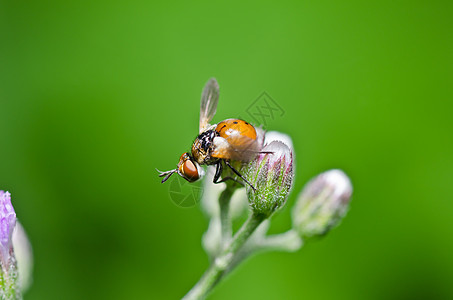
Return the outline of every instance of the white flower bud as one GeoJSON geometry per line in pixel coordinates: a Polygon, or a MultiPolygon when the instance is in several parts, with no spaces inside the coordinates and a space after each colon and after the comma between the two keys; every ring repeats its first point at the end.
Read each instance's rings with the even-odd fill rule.
{"type": "Polygon", "coordinates": [[[293,226],[299,233],[303,237],[307,238],[322,235],[326,233],[340,222],[347,212],[352,192],[352,186],[350,181],[346,174],[340,170],[335,169],[320,174],[306,184],[303,190],[299,195],[295,206],[292,212],[293,226]]]}

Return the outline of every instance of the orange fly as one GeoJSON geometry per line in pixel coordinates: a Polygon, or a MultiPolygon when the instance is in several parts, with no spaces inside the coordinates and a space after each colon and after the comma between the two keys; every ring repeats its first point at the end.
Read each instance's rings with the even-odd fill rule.
{"type": "Polygon", "coordinates": [[[206,84],[202,93],[199,126],[199,134],[193,143],[191,153],[187,152],[182,154],[176,169],[163,172],[159,171],[159,176],[163,177],[162,184],[174,173],[178,174],[189,182],[193,182],[201,178],[204,172],[200,165],[216,165],[216,170],[213,182],[219,183],[229,179],[235,180],[231,177],[227,177],[220,179],[223,169],[223,164],[228,167],[241,179],[255,190],[254,186],[237,170],[232,165],[232,161],[247,162],[253,159],[260,151],[262,147],[262,138],[258,137],[257,132],[254,126],[247,122],[239,119],[227,119],[217,124],[211,125],[209,123],[213,118],[216,112],[219,96],[219,86],[215,78],[211,78],[206,84]]]}

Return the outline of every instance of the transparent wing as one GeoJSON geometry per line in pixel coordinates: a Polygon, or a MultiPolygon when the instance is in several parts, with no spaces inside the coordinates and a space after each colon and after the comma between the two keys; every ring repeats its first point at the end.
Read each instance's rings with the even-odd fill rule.
{"type": "Polygon", "coordinates": [[[200,115],[199,132],[201,133],[206,130],[209,125],[209,123],[215,115],[219,97],[219,86],[217,81],[215,78],[211,78],[206,84],[203,90],[201,100],[200,115]]]}
{"type": "Polygon", "coordinates": [[[211,155],[212,157],[232,160],[236,161],[247,162],[255,158],[255,156],[259,153],[261,149],[260,144],[258,141],[242,135],[233,135],[226,138],[220,137],[216,137],[214,140],[214,149],[211,155]]]}

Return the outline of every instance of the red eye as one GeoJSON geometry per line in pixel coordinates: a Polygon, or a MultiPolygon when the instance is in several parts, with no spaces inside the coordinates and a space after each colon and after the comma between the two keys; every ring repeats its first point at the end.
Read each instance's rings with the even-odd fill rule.
{"type": "Polygon", "coordinates": [[[184,174],[186,179],[191,182],[199,179],[199,175],[198,170],[194,163],[189,159],[184,162],[182,167],[183,174],[184,174]]]}

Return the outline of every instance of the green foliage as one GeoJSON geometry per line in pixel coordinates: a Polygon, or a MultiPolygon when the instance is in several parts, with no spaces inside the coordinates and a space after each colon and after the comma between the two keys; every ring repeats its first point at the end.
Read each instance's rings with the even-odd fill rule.
{"type": "MultiPolygon", "coordinates": [[[[267,120],[266,129],[286,132],[293,138],[296,155],[295,192],[312,176],[330,168],[341,168],[350,176],[355,188],[350,211],[340,227],[322,241],[294,254],[265,254],[250,260],[214,292],[211,299],[338,299],[453,299],[453,241],[452,196],[453,144],[452,106],[452,1],[359,1],[213,2],[87,1],[49,1],[1,1],[0,6],[0,184],[15,195],[15,209],[28,234],[35,252],[34,284],[26,295],[27,299],[176,299],[182,297],[209,265],[199,240],[208,223],[198,208],[184,209],[172,204],[167,185],[161,185],[155,169],[174,168],[180,154],[189,149],[198,129],[199,100],[202,86],[213,75],[219,80],[221,93],[215,122],[235,116],[249,120],[247,109],[264,90],[286,111],[283,116],[267,120]]],[[[280,232],[288,228],[290,209],[282,209],[269,231],[280,232]]],[[[286,205],[292,208],[296,192],[286,205]]]]}

